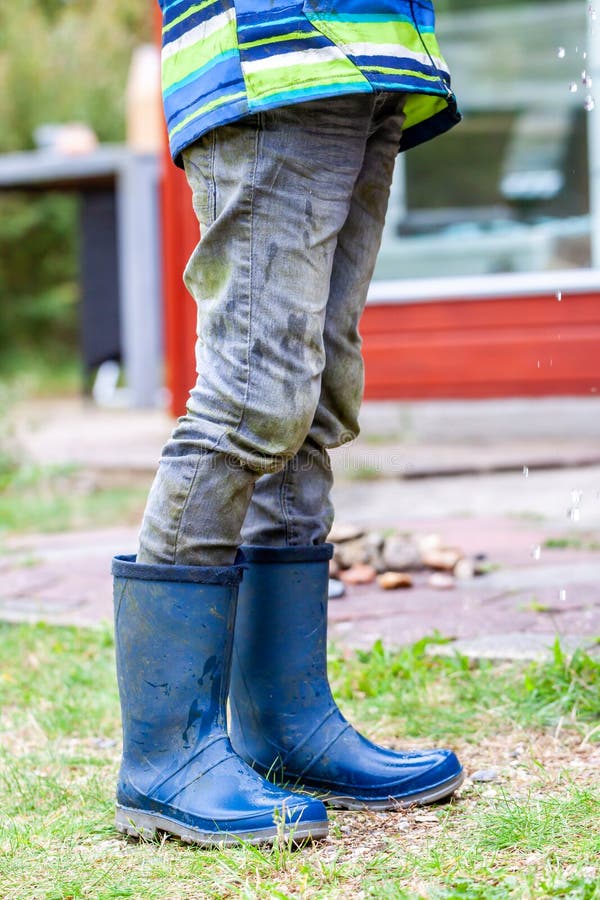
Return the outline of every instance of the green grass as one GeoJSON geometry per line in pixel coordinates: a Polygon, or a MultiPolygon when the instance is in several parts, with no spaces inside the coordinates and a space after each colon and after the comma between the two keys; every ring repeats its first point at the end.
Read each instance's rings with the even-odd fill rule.
{"type": "MultiPolygon", "coordinates": [[[[29,373],[32,382],[27,382],[28,374],[23,374],[9,382],[0,381],[0,539],[12,533],[37,532],[56,532],[108,526],[117,522],[121,525],[136,524],[140,521],[152,477],[144,473],[96,474],[74,466],[39,466],[28,461],[14,434],[13,418],[18,396],[39,396],[38,381],[44,383],[46,368],[39,360],[29,373]]],[[[55,375],[58,381],[48,381],[56,386],[64,373],[72,370],[72,359],[68,358],[63,369],[57,367],[55,375]]]]}
{"type": "Polygon", "coordinates": [[[343,475],[349,480],[363,481],[368,480],[379,480],[382,476],[382,471],[377,465],[359,464],[355,466],[351,465],[344,471],[343,475]]]}
{"type": "Polygon", "coordinates": [[[137,522],[141,517],[149,485],[147,479],[122,485],[106,485],[75,467],[12,466],[8,459],[3,467],[0,459],[0,538],[3,533],[28,532],[55,532],[107,526],[116,523],[125,524],[137,522]]]}
{"type": "Polygon", "coordinates": [[[66,340],[58,346],[35,346],[31,348],[20,346],[15,346],[3,353],[0,363],[0,372],[1,390],[10,397],[15,404],[25,398],[34,398],[80,395],[82,391],[84,372],[77,345],[66,340]]]}
{"type": "Polygon", "coordinates": [[[501,665],[483,660],[476,664],[461,655],[449,658],[425,654],[427,644],[446,642],[442,638],[426,639],[392,654],[378,641],[369,652],[358,651],[357,664],[349,665],[339,656],[333,656],[330,666],[339,695],[348,708],[368,722],[393,724],[398,732],[439,740],[454,739],[476,739],[496,732],[498,722],[512,723],[524,728],[545,728],[569,716],[574,728],[584,735],[600,721],[600,660],[579,651],[572,656],[565,655],[556,642],[551,662],[530,664],[516,675],[513,665],[501,665]]]}
{"type": "Polygon", "coordinates": [[[600,550],[600,542],[592,536],[585,534],[574,536],[560,536],[547,538],[543,543],[543,547],[549,549],[571,549],[591,551],[596,551],[600,550]]]}
{"type": "Polygon", "coordinates": [[[142,900],[199,900],[205,898],[395,898],[446,900],[453,898],[600,898],[597,755],[596,727],[600,714],[600,663],[582,653],[568,659],[557,646],[551,661],[523,667],[475,665],[464,659],[428,656],[424,642],[392,654],[376,644],[370,652],[340,654],[332,650],[330,662],[334,687],[344,711],[371,736],[398,746],[433,742],[457,747],[469,770],[495,767],[498,782],[481,784],[467,780],[458,800],[443,806],[387,813],[332,813],[330,839],[297,852],[286,846],[205,851],[170,841],[142,844],[125,841],[113,831],[113,793],[118,763],[120,734],[111,631],[0,624],[0,896],[5,900],[56,900],[127,897],[142,900]]]}

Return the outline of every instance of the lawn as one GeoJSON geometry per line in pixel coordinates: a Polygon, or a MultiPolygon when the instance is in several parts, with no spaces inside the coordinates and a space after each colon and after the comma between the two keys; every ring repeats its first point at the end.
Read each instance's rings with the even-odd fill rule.
{"type": "Polygon", "coordinates": [[[203,898],[419,898],[600,898],[600,778],[600,662],[581,653],[568,660],[557,647],[552,662],[523,666],[474,665],[463,658],[445,659],[427,653],[426,641],[391,654],[377,644],[369,653],[331,652],[331,669],[337,697],[350,718],[372,736],[395,746],[446,744],[458,749],[470,775],[456,800],[450,804],[383,813],[332,812],[330,837],[324,842],[298,850],[284,846],[204,851],[168,839],[159,843],[131,843],[113,831],[113,800],[120,736],[111,631],[1,624],[0,629],[0,895],[4,900],[55,900],[127,897],[154,900],[199,900],[203,898]]]}
{"type": "Polygon", "coordinates": [[[73,393],[79,387],[73,379],[72,359],[67,355],[67,375],[59,367],[52,376],[42,364],[30,366],[26,373],[4,383],[0,372],[0,553],[5,538],[15,534],[72,531],[101,528],[105,526],[138,524],[141,518],[152,476],[145,472],[111,472],[94,471],[73,465],[39,465],[27,458],[15,435],[15,422],[18,416],[19,398],[40,397],[45,391],[58,397],[64,378],[73,393]]]}
{"type": "Polygon", "coordinates": [[[0,464],[0,547],[3,535],[33,532],[38,533],[82,530],[115,525],[138,524],[141,518],[151,479],[145,473],[138,475],[134,473],[120,484],[114,476],[104,477],[73,466],[41,467],[24,463],[3,477],[0,464]]]}

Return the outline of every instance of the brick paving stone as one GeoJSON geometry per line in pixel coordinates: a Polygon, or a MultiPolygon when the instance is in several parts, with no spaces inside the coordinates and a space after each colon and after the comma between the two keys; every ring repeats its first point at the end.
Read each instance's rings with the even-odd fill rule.
{"type": "MultiPolygon", "coordinates": [[[[379,637],[389,646],[410,643],[436,631],[449,638],[474,639],[515,632],[524,635],[577,635],[590,644],[600,633],[600,552],[555,549],[543,551],[540,560],[533,560],[527,548],[534,541],[543,541],[546,532],[541,525],[529,526],[499,519],[473,521],[451,518],[438,528],[443,537],[461,546],[468,553],[486,550],[491,561],[501,566],[494,572],[461,582],[452,590],[440,592],[427,586],[425,572],[414,573],[415,587],[401,591],[383,591],[376,585],[348,586],[346,597],[329,602],[330,637],[339,644],[368,648],[379,637]]],[[[120,528],[56,535],[32,535],[9,539],[0,562],[0,617],[7,620],[44,621],[56,624],[95,625],[112,620],[110,564],[112,554],[135,551],[137,529],[120,528]]],[[[410,524],[406,519],[398,525],[407,529],[410,524]]]]}

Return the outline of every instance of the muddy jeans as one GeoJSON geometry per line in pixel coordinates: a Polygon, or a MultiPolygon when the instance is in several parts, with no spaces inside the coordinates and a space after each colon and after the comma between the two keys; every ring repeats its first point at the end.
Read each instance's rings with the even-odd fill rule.
{"type": "Polygon", "coordinates": [[[166,564],[211,565],[232,563],[239,542],[273,546],[306,545],[325,541],[334,514],[329,496],[332,480],[327,450],[351,440],[358,432],[357,418],[363,391],[363,370],[358,325],[379,246],[402,124],[403,94],[361,94],[313,101],[253,115],[210,132],[183,154],[202,237],[186,267],[185,282],[198,305],[197,382],[190,395],[187,414],[180,419],[165,447],[148,500],[140,536],[139,561],[166,564]]]}

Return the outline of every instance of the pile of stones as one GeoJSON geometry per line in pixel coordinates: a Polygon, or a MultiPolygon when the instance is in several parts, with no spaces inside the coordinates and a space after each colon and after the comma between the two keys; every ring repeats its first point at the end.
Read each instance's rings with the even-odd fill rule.
{"type": "Polygon", "coordinates": [[[327,540],[334,544],[334,554],[330,564],[330,596],[335,597],[344,595],[344,585],[358,585],[376,582],[384,591],[413,587],[415,573],[427,573],[426,583],[429,587],[441,590],[453,588],[458,580],[470,579],[489,570],[485,555],[468,556],[458,547],[446,544],[440,535],[431,533],[419,535],[370,531],[348,524],[335,524],[327,540]]]}

